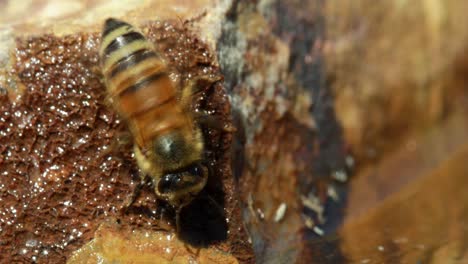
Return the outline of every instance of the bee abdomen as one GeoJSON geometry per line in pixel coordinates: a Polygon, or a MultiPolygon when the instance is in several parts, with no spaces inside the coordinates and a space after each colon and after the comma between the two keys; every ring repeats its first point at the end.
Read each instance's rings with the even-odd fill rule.
{"type": "Polygon", "coordinates": [[[101,64],[108,91],[118,111],[129,120],[143,138],[150,138],[152,134],[170,127],[179,126],[181,121],[180,114],[177,105],[177,92],[167,73],[165,62],[153,48],[152,44],[139,32],[129,24],[115,19],[108,19],[105,23],[100,52],[101,64]],[[153,124],[159,124],[151,128],[153,124]]]}
{"type": "Polygon", "coordinates": [[[160,78],[167,77],[166,66],[164,62],[158,54],[153,50],[152,46],[143,35],[130,25],[124,22],[110,18],[105,23],[100,52],[101,61],[103,73],[106,79],[107,85],[110,93],[116,96],[135,92],[139,89],[159,80],[160,78]]]}

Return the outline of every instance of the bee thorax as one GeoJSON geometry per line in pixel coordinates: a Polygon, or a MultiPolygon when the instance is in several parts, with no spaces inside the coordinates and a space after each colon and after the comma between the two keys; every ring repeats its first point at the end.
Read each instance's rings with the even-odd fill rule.
{"type": "Polygon", "coordinates": [[[154,142],[154,148],[155,154],[165,160],[174,162],[183,160],[186,154],[190,150],[185,138],[181,134],[177,132],[171,132],[164,135],[159,136],[154,142]]]}

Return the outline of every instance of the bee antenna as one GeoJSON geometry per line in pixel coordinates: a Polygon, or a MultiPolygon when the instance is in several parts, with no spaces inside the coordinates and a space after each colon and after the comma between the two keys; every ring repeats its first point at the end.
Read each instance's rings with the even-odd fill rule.
{"type": "Polygon", "coordinates": [[[186,19],[185,21],[182,19],[183,18],[178,15],[176,15],[177,19],[178,19],[180,24],[183,26],[184,26],[187,21],[186,19]]]}
{"type": "Polygon", "coordinates": [[[221,206],[211,195],[207,193],[206,196],[210,201],[211,202],[215,205],[218,211],[224,215],[224,208],[222,207],[221,206]]]}
{"type": "Polygon", "coordinates": [[[206,16],[207,12],[205,9],[204,11],[194,17],[190,18],[191,19],[186,19],[183,23],[183,25],[194,22],[199,20],[205,16],[206,16]]]}

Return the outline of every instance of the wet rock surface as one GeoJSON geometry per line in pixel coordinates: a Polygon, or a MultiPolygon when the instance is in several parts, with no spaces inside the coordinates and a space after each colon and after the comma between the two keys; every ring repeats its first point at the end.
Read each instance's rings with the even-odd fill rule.
{"type": "MultiPolygon", "coordinates": [[[[306,47],[316,41],[316,33],[306,36],[309,40],[305,43],[301,43],[301,35],[309,34],[306,30],[290,36],[288,32],[293,24],[301,24],[303,29],[317,22],[307,20],[293,21],[285,28],[262,30],[275,20],[288,20],[294,18],[298,9],[294,7],[283,16],[280,12],[281,5],[274,3],[245,3],[236,1],[219,5],[226,10],[219,18],[215,11],[195,16],[192,20],[186,23],[181,20],[141,23],[143,30],[167,58],[174,71],[173,78],[182,82],[200,74],[223,74],[225,86],[207,87],[194,102],[194,109],[205,110],[219,116],[225,127],[230,127],[232,118],[235,134],[205,128],[204,133],[208,148],[208,158],[215,172],[203,194],[182,213],[182,229],[178,238],[191,245],[221,247],[242,262],[252,263],[254,250],[258,262],[273,260],[287,252],[285,261],[298,259],[301,254],[302,233],[306,220],[311,232],[322,234],[319,225],[325,224],[323,206],[327,201],[327,187],[331,170],[342,168],[344,155],[338,127],[329,103],[323,108],[313,108],[313,93],[319,94],[317,102],[331,100],[326,87],[321,81],[306,80],[306,71],[318,69],[317,76],[321,76],[320,61],[310,69],[302,70],[299,65],[308,53],[306,47]],[[215,27],[204,27],[210,20],[223,18],[226,14],[227,21],[221,23],[218,34],[215,27]],[[191,35],[192,31],[209,40],[207,45],[216,48],[216,58],[198,38],[191,35]],[[326,126],[337,132],[325,140],[326,126]],[[318,130],[312,114],[313,110],[321,119],[318,130]],[[293,38],[297,46],[292,49],[286,44],[289,37],[293,38]],[[305,209],[302,200],[306,200],[313,206],[305,209]],[[332,149],[325,147],[328,142],[337,142],[332,149]],[[249,232],[250,240],[246,236],[244,225],[249,232]],[[330,166],[334,162],[339,165],[330,166]]],[[[75,171],[75,159],[84,159],[86,167],[72,178],[67,175],[61,176],[71,187],[47,190],[68,203],[73,213],[67,217],[80,223],[78,215],[89,218],[87,228],[78,229],[65,221],[63,227],[58,222],[56,230],[66,230],[69,226],[87,234],[58,250],[57,256],[64,260],[76,249],[94,237],[94,233],[103,221],[109,218],[118,218],[119,225],[158,232],[162,228],[170,228],[174,213],[157,203],[150,187],[146,186],[137,202],[125,216],[119,215],[120,207],[138,182],[138,171],[131,153],[131,146],[125,126],[107,104],[97,61],[96,48],[99,44],[98,33],[82,33],[62,36],[51,35],[31,38],[20,37],[17,41],[11,80],[6,87],[11,98],[14,90],[11,86],[25,87],[22,97],[12,107],[45,103],[37,98],[48,96],[56,105],[47,119],[57,118],[56,111],[61,111],[63,119],[61,123],[51,121],[50,127],[57,135],[66,137],[62,148],[66,152],[71,141],[81,139],[87,135],[77,133],[83,130],[89,133],[85,152],[79,147],[70,155],[62,155],[63,162],[70,171],[75,171]],[[62,127],[73,122],[79,122],[66,134],[61,132],[62,127]],[[61,109],[62,100],[76,103],[68,109],[61,109]],[[71,197],[76,189],[86,194],[71,197]],[[34,104],[22,98],[30,96],[34,104]],[[84,187],[74,187],[78,180],[84,187]],[[106,137],[93,137],[98,132],[106,137]],[[74,98],[74,92],[84,97],[74,98]],[[88,205],[94,209],[88,215],[88,205]],[[39,75],[41,82],[34,81],[39,75]],[[74,83],[76,77],[82,82],[74,83]]],[[[56,144],[47,140],[52,132],[47,131],[44,135],[45,144],[56,144]]],[[[29,211],[43,215],[44,219],[51,216],[45,211],[29,211]]],[[[12,238],[14,249],[24,241],[12,238]]],[[[52,201],[45,200],[48,206],[56,208],[52,201]]],[[[45,247],[54,247],[55,238],[45,247]]],[[[33,114],[41,115],[42,108],[33,114]]],[[[43,236],[54,237],[52,232],[43,236]]],[[[29,126],[38,127],[33,121],[29,126]]],[[[32,255],[18,256],[25,259],[32,255]]],[[[313,54],[318,60],[321,54],[313,54]]],[[[53,155],[50,160],[59,161],[53,155]]]]}
{"type": "Polygon", "coordinates": [[[0,4],[7,12],[0,20],[0,172],[0,260],[46,263],[94,263],[98,260],[129,262],[129,258],[186,263],[370,263],[465,261],[466,257],[463,236],[467,209],[465,203],[466,114],[467,32],[464,26],[466,4],[457,0],[378,2],[367,0],[350,3],[316,1],[181,1],[147,1],[113,4],[106,1],[45,1],[17,6],[8,0],[0,4]],[[182,212],[182,231],[174,235],[174,212],[164,204],[157,202],[150,186],[145,186],[136,202],[125,215],[119,210],[139,181],[139,171],[133,158],[128,130],[107,102],[97,59],[97,50],[102,22],[110,13],[139,27],[165,56],[173,70],[172,79],[182,83],[197,75],[210,73],[224,78],[222,83],[208,84],[194,99],[193,108],[208,111],[220,119],[227,132],[202,126],[208,150],[207,159],[215,172],[207,187],[195,201],[182,212]],[[24,13],[35,14],[24,19],[24,13]]]}
{"type": "MultiPolygon", "coordinates": [[[[1,168],[5,177],[1,177],[2,195],[2,259],[15,261],[47,263],[54,262],[64,262],[72,252],[94,237],[94,232],[102,221],[110,217],[118,217],[120,225],[151,230],[167,229],[171,233],[174,216],[170,209],[161,213],[165,206],[158,203],[150,187],[144,188],[140,197],[127,214],[121,214],[120,209],[139,181],[138,170],[131,152],[131,140],[125,127],[108,104],[98,65],[97,50],[100,41],[97,33],[62,37],[48,36],[17,39],[14,63],[10,74],[16,87],[25,87],[19,99],[13,103],[5,93],[2,98],[2,157],[1,168]]],[[[207,157],[213,173],[207,188],[200,198],[182,212],[182,229],[179,234],[181,239],[197,246],[207,246],[216,242],[225,248],[230,244],[229,252],[242,260],[251,259],[250,246],[243,245],[241,241],[247,241],[235,203],[225,203],[225,198],[234,196],[233,180],[230,174],[230,157],[228,156],[231,138],[229,133],[206,128],[204,132],[208,153],[207,157]]],[[[154,22],[144,29],[150,40],[158,44],[158,48],[167,58],[174,71],[173,78],[182,83],[199,74],[219,74],[219,70],[205,45],[186,31],[180,22],[154,22]]],[[[209,112],[227,127],[230,123],[230,110],[223,87],[219,84],[205,84],[205,89],[194,98],[193,108],[209,112]]],[[[6,87],[7,93],[12,94],[16,90],[6,87]]]]}
{"type": "Polygon", "coordinates": [[[103,260],[109,263],[191,263],[239,263],[239,261],[233,256],[215,248],[192,248],[180,241],[174,239],[174,234],[160,232],[156,232],[137,230],[132,230],[115,223],[104,222],[95,233],[94,239],[74,253],[67,263],[98,263],[103,260]]]}

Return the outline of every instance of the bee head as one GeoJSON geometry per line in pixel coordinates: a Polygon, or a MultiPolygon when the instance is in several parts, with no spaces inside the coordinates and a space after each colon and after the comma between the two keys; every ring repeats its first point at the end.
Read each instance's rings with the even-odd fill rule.
{"type": "Polygon", "coordinates": [[[204,166],[198,163],[196,163],[179,171],[167,173],[168,174],[163,175],[157,184],[156,188],[156,192],[164,196],[168,197],[168,202],[174,206],[182,206],[190,202],[196,194],[200,192],[206,184],[208,176],[208,169],[204,166]]]}

